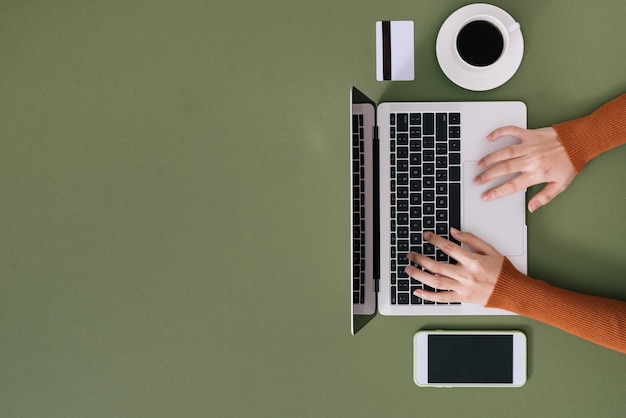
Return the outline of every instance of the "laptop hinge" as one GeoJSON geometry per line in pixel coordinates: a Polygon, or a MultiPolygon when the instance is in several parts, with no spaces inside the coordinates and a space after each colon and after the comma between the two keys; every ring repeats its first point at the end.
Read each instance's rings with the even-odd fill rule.
{"type": "Polygon", "coordinates": [[[379,159],[379,130],[376,124],[373,128],[373,177],[373,187],[374,191],[373,195],[374,203],[373,201],[374,238],[373,271],[375,293],[379,292],[380,274],[380,192],[379,159]]]}

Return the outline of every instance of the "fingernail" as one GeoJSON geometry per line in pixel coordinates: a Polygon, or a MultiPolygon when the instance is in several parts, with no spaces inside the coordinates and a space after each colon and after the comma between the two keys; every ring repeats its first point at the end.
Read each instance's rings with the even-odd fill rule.
{"type": "Polygon", "coordinates": [[[411,266],[407,266],[405,269],[405,273],[409,274],[409,275],[413,274],[413,267],[411,266]]]}
{"type": "Polygon", "coordinates": [[[478,167],[480,168],[484,168],[485,166],[485,162],[481,160],[481,161],[478,162],[478,167]]]}
{"type": "Polygon", "coordinates": [[[481,197],[484,201],[488,201],[490,198],[490,196],[488,192],[484,193],[481,197]]]}
{"type": "Polygon", "coordinates": [[[432,236],[431,232],[424,232],[424,235],[423,236],[425,240],[430,240],[432,236]]]}
{"type": "Polygon", "coordinates": [[[479,185],[481,184],[481,180],[480,176],[477,176],[476,178],[475,176],[474,183],[479,185]]]}
{"type": "Polygon", "coordinates": [[[451,226],[450,230],[452,234],[456,234],[460,233],[460,230],[456,229],[458,228],[452,227],[451,226]]]}

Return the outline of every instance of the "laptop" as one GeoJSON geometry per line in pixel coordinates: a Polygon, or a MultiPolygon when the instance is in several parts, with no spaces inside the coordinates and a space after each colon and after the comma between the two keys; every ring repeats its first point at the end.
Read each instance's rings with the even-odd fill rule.
{"type": "Polygon", "coordinates": [[[414,289],[426,286],[409,277],[404,271],[409,262],[405,255],[410,251],[415,251],[443,262],[456,262],[421,238],[426,230],[448,238],[450,226],[473,233],[492,245],[509,259],[519,271],[527,272],[527,232],[525,218],[525,190],[491,202],[481,200],[482,193],[509,179],[505,178],[478,187],[473,180],[481,171],[476,164],[482,157],[504,146],[516,143],[515,137],[503,138],[492,143],[486,140],[487,135],[498,127],[509,125],[526,127],[526,105],[518,101],[490,102],[388,102],[377,105],[356,87],[350,90],[351,196],[351,292],[352,334],[356,333],[378,313],[385,315],[513,315],[507,311],[463,303],[441,304],[423,300],[413,295],[414,289]]]}

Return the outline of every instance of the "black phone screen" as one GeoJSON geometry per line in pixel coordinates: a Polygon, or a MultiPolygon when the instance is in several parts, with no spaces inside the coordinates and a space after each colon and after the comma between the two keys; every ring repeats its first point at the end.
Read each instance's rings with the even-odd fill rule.
{"type": "Polygon", "coordinates": [[[496,383],[500,384],[513,383],[513,335],[429,335],[428,342],[428,383],[496,383]]]}

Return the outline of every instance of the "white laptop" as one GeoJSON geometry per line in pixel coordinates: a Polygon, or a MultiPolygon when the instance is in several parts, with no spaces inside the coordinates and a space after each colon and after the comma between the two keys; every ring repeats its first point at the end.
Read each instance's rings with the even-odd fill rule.
{"type": "Polygon", "coordinates": [[[436,102],[382,103],[378,106],[354,86],[350,93],[351,116],[350,120],[351,166],[351,260],[352,334],[356,333],[379,312],[384,315],[504,315],[511,312],[469,304],[437,304],[415,297],[412,291],[424,285],[407,276],[404,270],[408,263],[406,253],[415,251],[445,262],[456,262],[421,239],[424,231],[432,231],[448,239],[451,226],[476,234],[509,258],[516,268],[523,272],[527,272],[527,250],[525,214],[525,190],[491,202],[481,200],[482,193],[508,179],[504,179],[481,186],[475,185],[473,178],[480,173],[477,163],[483,156],[501,147],[517,142],[514,138],[504,138],[491,143],[486,140],[487,135],[498,127],[509,125],[526,127],[526,105],[520,102],[436,102]]]}

